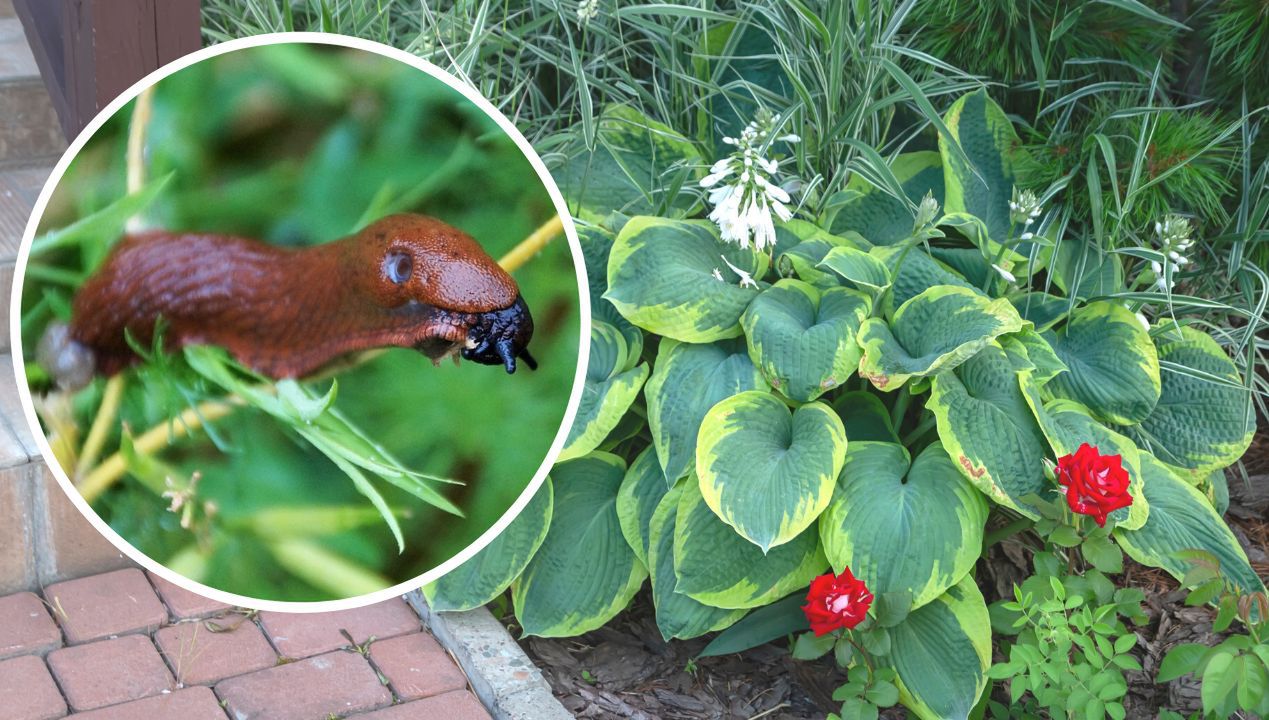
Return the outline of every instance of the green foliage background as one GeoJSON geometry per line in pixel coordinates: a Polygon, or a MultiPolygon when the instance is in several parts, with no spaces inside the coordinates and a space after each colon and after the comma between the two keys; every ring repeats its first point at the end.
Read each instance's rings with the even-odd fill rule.
{"type": "MultiPolygon", "coordinates": [[[[279,541],[310,540],[374,578],[393,583],[413,577],[454,555],[501,517],[535,473],[560,427],[576,370],[579,331],[578,290],[570,251],[561,237],[515,274],[538,328],[531,347],[542,367],[508,376],[498,368],[468,363],[435,367],[419,353],[397,349],[339,375],[336,408],[411,469],[463,482],[440,488],[467,516],[455,518],[389,486],[384,491],[389,504],[401,511],[406,547],[401,555],[386,525],[335,465],[275,420],[253,409],[239,410],[214,426],[215,439],[202,435],[161,454],[181,478],[201,472],[198,500],[214,500],[220,511],[212,521],[184,531],[164,500],[129,476],[94,506],[108,523],[147,555],[217,589],[270,600],[317,600],[348,595],[327,570],[277,551],[279,541]],[[308,509],[323,509],[341,516],[327,527],[308,509]]],[[[149,178],[172,178],[144,215],[147,225],[171,230],[240,234],[285,246],[331,241],[393,211],[429,213],[466,231],[496,260],[556,213],[547,192],[519,148],[484,113],[441,82],[402,64],[358,51],[285,45],[236,52],[186,68],[156,88],[146,164],[149,178]]],[[[43,232],[89,215],[123,196],[130,104],[99,131],[69,169],[43,219],[43,232]]],[[[104,226],[71,249],[33,260],[24,295],[24,344],[28,362],[48,320],[66,317],[74,288],[115,236],[104,226]]],[[[135,433],[162,423],[189,403],[170,381],[190,375],[178,359],[174,368],[148,365],[130,373],[121,418],[135,433]]],[[[101,379],[75,397],[76,418],[85,429],[100,402],[101,379]]]]}

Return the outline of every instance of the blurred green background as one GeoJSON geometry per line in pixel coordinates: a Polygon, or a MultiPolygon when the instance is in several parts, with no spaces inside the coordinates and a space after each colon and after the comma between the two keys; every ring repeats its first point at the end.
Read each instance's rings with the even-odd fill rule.
{"type": "MultiPolygon", "coordinates": [[[[457,519],[381,482],[378,486],[401,520],[406,546],[400,554],[385,522],[338,468],[284,425],[257,410],[243,409],[158,456],[178,478],[201,472],[190,528],[150,484],[126,476],[93,505],[114,529],[153,559],[212,587],[261,599],[303,601],[341,597],[413,578],[463,549],[502,516],[537,471],[561,424],[575,375],[579,336],[578,288],[570,248],[561,236],[514,274],[537,325],[531,348],[541,368],[508,376],[497,366],[432,364],[413,350],[393,350],[338,376],[336,408],[409,468],[464,483],[438,486],[467,516],[457,519]]],[[[390,212],[415,211],[435,216],[473,235],[496,260],[556,213],[546,189],[519,148],[479,109],[445,84],[411,67],[370,53],[326,46],[287,44],[235,51],[184,69],[157,84],[148,132],[146,177],[172,177],[143,214],[146,227],[246,235],[286,246],[318,243],[341,237],[390,212]]],[[[73,162],[41,221],[41,233],[67,227],[125,197],[126,148],[132,105],[104,125],[73,162]]],[[[70,297],[118,234],[104,220],[55,252],[32,257],[23,294],[23,353],[32,368],[35,346],[49,321],[68,318],[70,297]]],[[[162,424],[196,399],[200,386],[179,381],[191,374],[177,355],[168,363],[130,369],[120,419],[135,433],[162,424]]],[[[70,399],[81,439],[98,408],[104,381],[100,379],[70,399]]],[[[36,371],[28,374],[35,395],[49,391],[36,371]]],[[[107,449],[119,448],[121,423],[115,422],[107,449]]],[[[330,380],[313,385],[323,393],[330,380]]]]}

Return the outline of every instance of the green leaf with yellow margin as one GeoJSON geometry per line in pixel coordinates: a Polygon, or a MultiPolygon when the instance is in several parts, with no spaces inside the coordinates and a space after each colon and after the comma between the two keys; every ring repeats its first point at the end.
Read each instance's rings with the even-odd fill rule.
{"type": "Polygon", "coordinates": [[[648,562],[648,554],[650,542],[649,523],[661,499],[669,489],[659,466],[654,448],[648,447],[636,457],[627,470],[617,496],[617,512],[622,533],[640,561],[651,568],[648,562]]]}
{"type": "Polygon", "coordinates": [[[911,591],[913,609],[934,600],[960,581],[973,567],[981,553],[988,507],[982,495],[963,477],[939,443],[930,444],[913,462],[902,444],[852,441],[832,501],[818,522],[823,548],[835,572],[848,567],[876,594],[911,591]]]}
{"type": "Polygon", "coordinates": [[[1255,431],[1255,418],[1250,394],[1233,362],[1217,342],[1204,332],[1190,327],[1181,327],[1179,333],[1173,328],[1165,329],[1155,342],[1161,366],[1161,396],[1152,413],[1140,423],[1119,428],[1145,450],[1153,453],[1160,460],[1175,467],[1194,484],[1202,480],[1211,472],[1232,465],[1249,447],[1255,431]]]}
{"type": "Polygon", "coordinates": [[[747,390],[766,389],[766,383],[748,355],[746,344],[742,339],[722,340],[707,344],[680,343],[669,338],[661,340],[654,368],[645,390],[648,410],[648,422],[666,484],[671,485],[694,468],[697,439],[701,423],[709,409],[722,400],[747,390]]]}
{"type": "Polygon", "coordinates": [[[814,528],[808,528],[792,540],[765,553],[758,547],[740,536],[708,507],[693,476],[689,476],[680,499],[675,529],[674,550],[674,565],[677,581],[675,589],[707,605],[731,609],[761,607],[805,586],[829,566],[820,547],[818,534],[814,528]]]}
{"type": "Polygon", "coordinates": [[[884,392],[895,390],[912,377],[932,376],[954,368],[971,357],[998,336],[1023,329],[1025,323],[1006,299],[991,300],[969,289],[952,286],[935,286],[910,299],[898,309],[889,323],[876,317],[864,321],[858,340],[864,352],[859,373],[884,392]]]}
{"type": "Polygon", "coordinates": [[[842,247],[866,251],[871,245],[857,233],[849,232],[840,236],[832,234],[805,220],[795,219],[776,225],[777,244],[775,266],[784,277],[794,273],[799,279],[821,288],[840,286],[837,274],[819,266],[825,257],[835,248],[842,247]]]}
{"type": "Polygon", "coordinates": [[[889,287],[892,282],[889,269],[882,260],[866,251],[850,247],[836,247],[829,251],[819,265],[829,269],[861,289],[875,292],[879,292],[889,287]]]}
{"type": "Polygon", "coordinates": [[[1241,596],[1265,591],[1265,586],[1249,562],[1238,541],[1204,495],[1151,455],[1143,452],[1140,456],[1144,479],[1144,494],[1151,509],[1144,525],[1136,531],[1118,527],[1113,533],[1121,546],[1131,558],[1142,564],[1163,569],[1178,579],[1182,578],[1192,566],[1182,555],[1182,551],[1196,549],[1211,553],[1219,560],[1221,577],[1241,596]]]}
{"type": "MultiPolygon", "coordinates": [[[[911,237],[914,221],[913,214],[906,204],[877,188],[858,174],[853,174],[841,198],[848,198],[833,217],[829,230],[838,234],[852,231],[859,232],[875,245],[893,245],[911,237]]],[[[931,150],[899,154],[889,166],[909,200],[917,205],[927,193],[932,193],[935,200],[942,204],[944,193],[944,172],[939,154],[931,150]]]]}
{"type": "Polygon", "coordinates": [[[794,539],[815,521],[830,500],[845,457],[847,442],[842,422],[828,406],[816,401],[793,410],[770,392],[748,391],[726,399],[711,408],[702,423],[698,439],[696,465],[702,496],[716,515],[764,552],[794,539]]]}
{"type": "Polygon", "coordinates": [[[681,483],[661,497],[649,522],[650,544],[648,562],[657,625],[664,640],[694,638],[709,632],[719,631],[735,623],[745,615],[746,610],[719,608],[704,604],[676,590],[677,580],[674,562],[674,542],[680,499],[688,483],[681,483]]]}
{"type": "Polygon", "coordinates": [[[1063,327],[1046,336],[1057,355],[1071,371],[1054,378],[1045,389],[1054,396],[1079,401],[1103,421],[1121,424],[1129,424],[1141,421],[1150,415],[1160,397],[1160,375],[1158,355],[1151,339],[1132,311],[1115,302],[1099,301],[1075,310],[1063,327]]]}
{"type": "Polygon", "coordinates": [[[470,610],[485,605],[501,595],[524,570],[545,539],[552,515],[553,503],[552,479],[548,477],[529,502],[507,527],[488,544],[465,562],[432,583],[423,587],[422,591],[430,608],[438,612],[470,610]]]}
{"type": "Polygon", "coordinates": [[[1048,444],[1024,395],[1023,387],[1034,384],[1029,371],[1018,369],[1000,345],[992,343],[952,372],[940,374],[934,378],[927,406],[935,415],[939,434],[945,448],[962,473],[981,491],[993,500],[1034,519],[1040,519],[1038,504],[1054,491],[1043,473],[1048,444]]]}
{"type": "Polygon", "coordinates": [[[623,537],[615,503],[626,469],[623,459],[607,453],[594,453],[575,460],[556,464],[552,471],[554,503],[550,525],[543,542],[511,589],[517,619],[525,634],[546,637],[575,636],[601,627],[627,606],[647,576],[647,570],[623,537]]]}
{"type": "Polygon", "coordinates": [[[586,455],[597,448],[619,423],[635,400],[649,373],[647,363],[637,364],[639,356],[633,354],[626,336],[619,329],[599,320],[593,320],[591,325],[590,352],[582,394],[575,418],[557,461],[566,461],[586,455]]]}
{"type": "Polygon", "coordinates": [[[854,374],[861,356],[855,335],[872,307],[871,299],[861,292],[840,287],[821,290],[801,280],[784,279],[762,292],[749,306],[741,318],[751,360],[761,371],[767,383],[790,399],[800,402],[809,402],[842,384],[854,374]]]}
{"type": "Polygon", "coordinates": [[[889,629],[892,649],[885,661],[897,671],[901,703],[922,720],[967,720],[988,682],[987,671],[991,662],[991,630],[988,610],[983,597],[971,575],[967,576],[937,599],[915,610],[896,626],[889,629]]]}
{"type": "Polygon", "coordinates": [[[952,267],[928,254],[921,247],[901,246],[880,246],[869,250],[870,254],[884,262],[891,274],[892,282],[889,293],[883,294],[880,308],[884,317],[893,318],[895,310],[912,298],[933,287],[943,285],[966,288],[978,294],[984,294],[952,267]]]}
{"type": "Polygon", "coordinates": [[[758,279],[766,272],[767,256],[753,249],[722,241],[715,226],[710,222],[669,220],[657,217],[633,217],[625,224],[614,242],[607,267],[608,289],[604,296],[630,322],[648,331],[685,342],[702,343],[740,336],[740,315],[758,293],[758,289],[741,286],[737,275],[728,263],[758,279]]]}

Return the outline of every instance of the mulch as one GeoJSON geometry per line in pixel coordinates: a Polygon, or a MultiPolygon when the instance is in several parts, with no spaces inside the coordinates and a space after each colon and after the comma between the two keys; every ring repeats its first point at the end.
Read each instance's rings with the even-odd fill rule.
{"type": "MultiPolygon", "coordinates": [[[[785,641],[768,644],[739,655],[695,659],[710,637],[665,643],[656,627],[650,596],[645,588],[626,611],[602,628],[575,638],[557,639],[527,638],[519,641],[567,709],[578,718],[652,720],[822,720],[840,708],[830,695],[845,678],[829,658],[810,663],[791,660],[785,641]]],[[[1129,694],[1125,701],[1128,720],[1152,720],[1163,707],[1186,715],[1200,709],[1199,686],[1190,676],[1162,685],[1153,683],[1161,658],[1178,643],[1214,644],[1221,638],[1212,632],[1213,611],[1205,607],[1186,607],[1177,582],[1163,571],[1126,561],[1124,574],[1116,578],[1119,585],[1140,588],[1145,594],[1146,624],[1135,628],[1143,671],[1128,673],[1129,694]]],[[[1226,517],[1259,575],[1269,575],[1269,437],[1263,428],[1243,462],[1251,481],[1230,477],[1231,505],[1226,517]]],[[[1030,554],[1017,544],[1008,541],[994,548],[979,564],[976,576],[988,602],[1012,595],[1012,585],[1030,574],[1030,554]]],[[[883,718],[907,717],[900,707],[882,713],[883,718]]],[[[513,616],[504,619],[518,636],[513,616]]]]}

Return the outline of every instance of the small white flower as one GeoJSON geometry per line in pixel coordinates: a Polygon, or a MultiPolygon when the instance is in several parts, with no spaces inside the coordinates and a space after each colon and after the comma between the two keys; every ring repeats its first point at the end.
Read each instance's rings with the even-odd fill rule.
{"type": "Polygon", "coordinates": [[[996,264],[992,264],[992,268],[1005,280],[1010,283],[1016,283],[1016,277],[1010,272],[1004,268],[996,264]]]}
{"type": "Polygon", "coordinates": [[[599,15],[599,0],[580,0],[577,9],[577,17],[579,22],[583,24],[587,24],[599,15]]]}
{"type": "MultiPolygon", "coordinates": [[[[700,186],[709,190],[708,201],[713,207],[708,218],[718,225],[722,239],[748,249],[751,242],[756,250],[763,251],[775,244],[774,217],[782,222],[792,218],[790,192],[784,188],[799,186],[795,178],[779,184],[772,181],[779,173],[779,161],[765,157],[762,153],[774,129],[774,117],[766,110],[744,128],[739,138],[725,137],[722,142],[737,148],[732,154],[715,162],[706,177],[700,181],[700,186]]],[[[796,135],[787,134],[774,139],[796,143],[800,140],[796,135]]]]}
{"type": "Polygon", "coordinates": [[[1020,239],[1024,241],[1032,240],[1034,237],[1034,232],[1025,232],[1020,235],[1020,239]]]}
{"type": "Polygon", "coordinates": [[[1010,221],[1015,224],[1029,225],[1041,215],[1042,209],[1040,200],[1036,194],[1029,190],[1019,190],[1017,186],[1014,186],[1011,200],[1009,204],[1010,212],[1010,221]]]}
{"type": "Polygon", "coordinates": [[[1175,287],[1175,279],[1168,280],[1168,277],[1191,261],[1182,253],[1190,248],[1194,242],[1191,236],[1192,227],[1188,219],[1177,215],[1170,214],[1153,224],[1160,253],[1165,257],[1165,262],[1150,261],[1150,267],[1156,277],[1153,287],[1166,292],[1175,287]]]}
{"type": "MultiPolygon", "coordinates": [[[[748,287],[758,288],[758,286],[751,274],[737,267],[733,264],[724,256],[720,256],[730,269],[738,275],[740,279],[739,283],[741,288],[748,287]]],[[[720,275],[717,276],[721,279],[720,275]]]]}
{"type": "Polygon", "coordinates": [[[716,267],[713,270],[712,275],[717,281],[722,282],[726,282],[722,276],[720,269],[716,267]]]}
{"type": "Polygon", "coordinates": [[[938,202],[932,195],[932,191],[928,191],[919,204],[917,210],[914,222],[914,229],[919,230],[925,228],[930,225],[938,218],[940,209],[938,202]]]}

